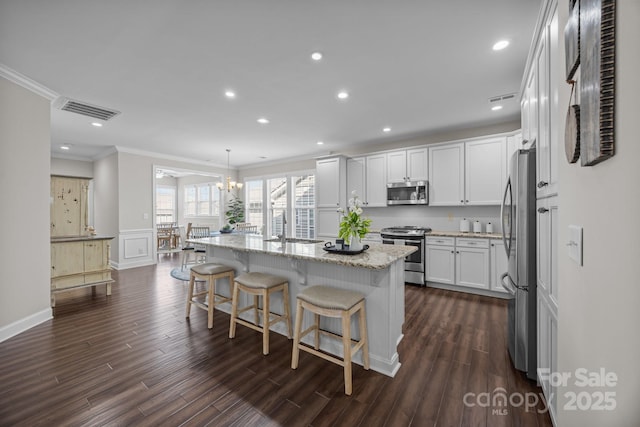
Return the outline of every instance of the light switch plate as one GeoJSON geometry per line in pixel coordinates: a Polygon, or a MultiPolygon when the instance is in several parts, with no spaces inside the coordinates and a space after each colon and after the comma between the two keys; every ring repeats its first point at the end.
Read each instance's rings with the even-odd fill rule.
{"type": "Polygon", "coordinates": [[[583,229],[581,226],[573,225],[569,225],[569,242],[567,243],[568,253],[569,257],[576,262],[579,266],[583,266],[583,229]]]}

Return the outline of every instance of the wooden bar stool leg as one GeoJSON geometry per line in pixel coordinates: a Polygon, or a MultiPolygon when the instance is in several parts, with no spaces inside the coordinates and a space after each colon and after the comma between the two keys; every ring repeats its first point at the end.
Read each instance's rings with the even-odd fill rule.
{"type": "Polygon", "coordinates": [[[360,339],[363,343],[362,349],[363,355],[363,366],[365,370],[369,370],[370,365],[369,356],[368,339],[367,330],[365,304],[365,300],[360,303],[361,306],[359,312],[359,323],[360,339]]]}
{"type": "Polygon", "coordinates": [[[290,313],[290,306],[289,295],[288,284],[283,287],[283,302],[284,308],[283,312],[286,317],[285,321],[287,322],[288,339],[292,339],[292,329],[290,313]]]}
{"type": "Polygon", "coordinates": [[[315,328],[314,341],[314,347],[317,351],[319,348],[319,344],[320,340],[319,339],[320,332],[319,326],[320,318],[319,314],[315,313],[314,314],[314,324],[315,328]]]}
{"type": "Polygon", "coordinates": [[[269,352],[269,343],[270,321],[270,293],[268,289],[263,292],[263,354],[268,356],[269,352]]]}
{"type": "Polygon", "coordinates": [[[259,322],[259,296],[260,295],[256,294],[254,296],[254,310],[255,324],[257,325],[261,324],[259,322]]]}
{"type": "Polygon", "coordinates": [[[350,312],[345,310],[342,314],[343,343],[344,361],[344,370],[345,392],[346,395],[352,395],[352,372],[351,353],[350,312]]]}
{"type": "Polygon", "coordinates": [[[194,286],[195,282],[195,277],[193,273],[191,273],[189,282],[188,287],[187,297],[186,312],[186,318],[190,318],[191,301],[192,302],[194,286]]]}
{"type": "Polygon", "coordinates": [[[291,365],[292,369],[297,369],[299,361],[299,346],[301,329],[303,317],[304,309],[300,300],[297,300],[296,311],[294,334],[292,356],[292,361],[291,365]]]}
{"type": "Polygon", "coordinates": [[[238,284],[234,281],[232,284],[233,289],[232,294],[232,310],[230,320],[229,338],[235,338],[236,324],[235,320],[237,316],[238,306],[237,308],[238,302],[238,284]]]}
{"type": "Polygon", "coordinates": [[[209,276],[208,281],[208,287],[209,285],[208,292],[208,328],[211,329],[213,328],[213,318],[215,303],[215,281],[213,276],[209,276]]]}

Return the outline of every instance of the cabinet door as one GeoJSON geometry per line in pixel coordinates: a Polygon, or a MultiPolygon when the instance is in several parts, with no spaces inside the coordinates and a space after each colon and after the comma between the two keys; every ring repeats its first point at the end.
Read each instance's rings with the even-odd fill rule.
{"type": "Polygon", "coordinates": [[[505,251],[503,242],[500,240],[490,240],[490,259],[491,265],[490,272],[491,276],[490,285],[490,289],[496,291],[507,292],[502,285],[501,276],[508,270],[508,260],[505,251]]]}
{"type": "Polygon", "coordinates": [[[549,74],[548,65],[548,29],[546,26],[542,32],[538,49],[534,57],[537,82],[537,113],[538,123],[531,126],[537,127],[536,155],[537,159],[536,165],[537,189],[537,197],[542,197],[547,194],[549,179],[550,134],[549,123],[550,119],[549,102],[549,93],[548,78],[549,74]]]}
{"type": "Polygon", "coordinates": [[[366,199],[368,207],[386,207],[386,186],[387,182],[386,169],[386,154],[370,155],[366,157],[366,199]]]}
{"type": "Polygon", "coordinates": [[[406,151],[400,151],[387,153],[387,176],[388,182],[403,182],[408,180],[407,167],[407,160],[406,151]]]}
{"type": "Polygon", "coordinates": [[[86,272],[98,271],[108,269],[108,264],[107,241],[102,241],[84,242],[84,267],[86,272]]]}
{"type": "Polygon", "coordinates": [[[339,157],[322,159],[316,161],[316,181],[317,207],[341,207],[346,190],[342,187],[346,184],[346,163],[343,158],[339,157]]]}
{"type": "Polygon", "coordinates": [[[323,209],[317,209],[317,236],[320,238],[336,238],[338,234],[340,218],[340,214],[337,212],[336,208],[327,208],[323,209]]]}
{"type": "Polygon", "coordinates": [[[455,285],[455,260],[454,247],[450,246],[437,246],[425,245],[426,275],[426,281],[455,285]]]}
{"type": "Polygon", "coordinates": [[[489,289],[489,252],[487,249],[465,248],[460,248],[456,247],[456,284],[458,285],[478,288],[489,289]]]}
{"type": "Polygon", "coordinates": [[[407,150],[406,160],[407,158],[407,175],[411,181],[420,180],[428,180],[428,148],[419,148],[415,149],[407,150]]]}
{"type": "Polygon", "coordinates": [[[429,147],[428,151],[429,197],[429,204],[432,206],[451,206],[464,204],[464,143],[456,143],[429,147]]]}
{"type": "Polygon", "coordinates": [[[465,203],[472,205],[500,205],[504,189],[506,170],[505,151],[506,153],[506,138],[502,137],[472,141],[465,143],[465,203]]]}
{"type": "Polygon", "coordinates": [[[366,178],[365,172],[366,168],[366,161],[364,157],[359,157],[357,158],[352,158],[347,160],[347,192],[350,198],[351,196],[351,192],[355,191],[361,199],[365,206],[368,204],[366,199],[367,195],[365,182],[366,178]]]}
{"type": "Polygon", "coordinates": [[[62,242],[51,244],[51,260],[52,278],[62,276],[78,274],[84,271],[84,242],[62,242]]]}
{"type": "Polygon", "coordinates": [[[505,183],[508,178],[512,165],[512,157],[516,151],[522,147],[522,137],[523,139],[522,133],[518,133],[511,136],[507,137],[506,169],[505,174],[505,183]]]}
{"type": "Polygon", "coordinates": [[[557,197],[551,197],[538,200],[537,205],[537,277],[538,293],[544,294],[548,299],[552,309],[557,313],[558,301],[557,268],[557,245],[558,225],[557,220],[558,208],[557,197]]]}
{"type": "Polygon", "coordinates": [[[51,177],[51,192],[52,202],[50,211],[51,219],[51,237],[78,236],[83,235],[86,212],[86,197],[83,197],[83,180],[75,178],[55,177],[51,177]]]}

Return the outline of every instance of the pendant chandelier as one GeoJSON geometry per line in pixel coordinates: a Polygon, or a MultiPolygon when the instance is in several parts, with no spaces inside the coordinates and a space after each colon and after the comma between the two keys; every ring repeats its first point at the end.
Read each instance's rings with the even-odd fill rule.
{"type": "MultiPolygon", "coordinates": [[[[232,181],[231,177],[229,174],[230,167],[229,164],[230,149],[226,149],[227,155],[227,174],[228,174],[226,178],[226,189],[229,193],[232,189],[240,189],[243,187],[243,183],[232,181]]],[[[223,182],[219,182],[215,184],[219,190],[223,190],[225,186],[223,182]]]]}

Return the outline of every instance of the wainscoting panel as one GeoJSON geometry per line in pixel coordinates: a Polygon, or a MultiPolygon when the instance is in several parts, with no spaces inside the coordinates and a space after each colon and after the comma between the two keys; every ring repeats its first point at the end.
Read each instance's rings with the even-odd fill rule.
{"type": "Polygon", "coordinates": [[[136,267],[154,264],[156,263],[154,248],[154,234],[152,229],[139,229],[135,230],[121,230],[118,236],[119,260],[112,259],[112,265],[115,269],[119,270],[136,267]]]}

